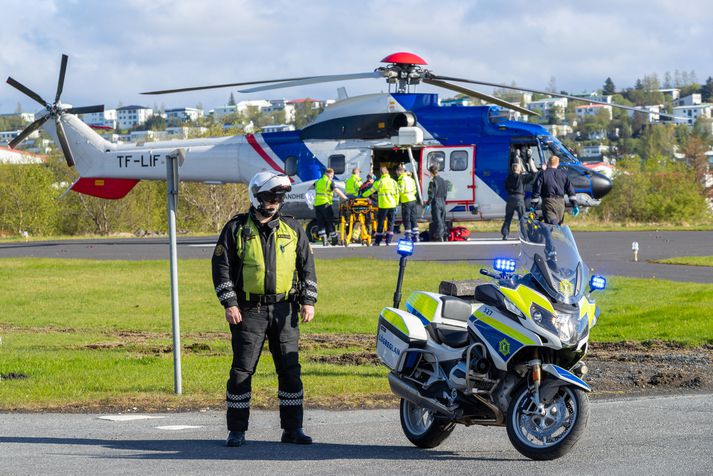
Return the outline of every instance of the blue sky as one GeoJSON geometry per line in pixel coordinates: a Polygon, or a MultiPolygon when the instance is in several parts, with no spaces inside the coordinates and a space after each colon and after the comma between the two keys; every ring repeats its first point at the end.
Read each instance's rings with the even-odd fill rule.
{"type": "MultiPolygon", "coordinates": [[[[231,89],[153,97],[139,96],[140,91],[156,89],[285,77],[370,71],[379,66],[379,60],[395,51],[411,51],[428,60],[429,70],[442,74],[544,89],[553,76],[558,87],[575,93],[600,87],[609,75],[617,86],[632,86],[636,78],[652,72],[695,71],[700,82],[713,73],[713,11],[704,0],[614,0],[586,1],[524,0],[423,1],[417,0],[363,1],[201,0],[117,0],[112,2],[80,0],[0,0],[3,24],[0,34],[0,78],[10,75],[48,99],[54,96],[61,53],[71,56],[62,101],[76,105],[104,104],[114,108],[117,103],[174,106],[203,104],[207,108],[226,103],[231,89]]],[[[336,97],[336,87],[345,85],[350,95],[382,91],[387,86],[379,80],[362,80],[244,95],[235,98],[336,97]]],[[[0,112],[13,112],[19,102],[23,110],[38,110],[34,102],[4,83],[0,87],[0,112]]]]}

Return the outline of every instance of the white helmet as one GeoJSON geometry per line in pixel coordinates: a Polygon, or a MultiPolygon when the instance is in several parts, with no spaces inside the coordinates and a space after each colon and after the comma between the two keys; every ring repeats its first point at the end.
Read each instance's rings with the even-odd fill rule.
{"type": "Polygon", "coordinates": [[[272,216],[278,211],[282,204],[281,201],[274,206],[263,201],[271,195],[275,195],[283,199],[285,193],[291,191],[291,184],[288,176],[270,171],[264,171],[256,174],[251,180],[248,186],[248,194],[251,205],[264,216],[272,216]]]}

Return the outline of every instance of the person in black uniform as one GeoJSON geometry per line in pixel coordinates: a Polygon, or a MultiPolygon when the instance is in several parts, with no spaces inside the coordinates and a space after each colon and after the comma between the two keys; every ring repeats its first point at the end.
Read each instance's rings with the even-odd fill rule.
{"type": "Polygon", "coordinates": [[[431,180],[428,187],[428,200],[426,204],[431,207],[432,225],[433,234],[430,238],[431,241],[443,242],[447,240],[448,232],[445,222],[446,218],[446,201],[448,190],[448,182],[438,175],[438,165],[433,165],[428,168],[431,175],[431,180]]]}
{"type": "Polygon", "coordinates": [[[506,241],[510,231],[511,222],[515,212],[518,212],[518,219],[522,219],[525,215],[524,190],[524,186],[534,180],[535,174],[529,174],[525,176],[522,173],[522,165],[516,161],[512,166],[512,170],[505,180],[505,188],[509,195],[506,206],[506,211],[504,221],[501,230],[502,239],[506,241]]]}
{"type": "Polygon", "coordinates": [[[565,205],[564,195],[568,195],[570,203],[574,210],[578,211],[574,188],[569,180],[565,171],[558,169],[559,163],[559,157],[553,155],[549,160],[547,169],[541,172],[536,179],[533,188],[531,205],[536,206],[542,198],[542,207],[544,222],[555,225],[561,225],[564,219],[565,205]]]}
{"type": "Polygon", "coordinates": [[[255,371],[266,336],[278,376],[278,394],[282,432],[281,442],[309,445],[313,440],[303,432],[303,391],[298,352],[299,331],[298,327],[299,313],[305,323],[314,318],[314,305],[317,299],[317,286],[314,260],[305,231],[295,219],[281,216],[279,212],[286,192],[292,190],[289,178],[285,175],[262,171],[253,177],[248,188],[251,207],[248,213],[238,214],[225,225],[217,242],[212,259],[212,272],[216,293],[225,310],[225,317],[230,325],[233,358],[226,392],[228,437],[227,446],[242,446],[245,442],[245,432],[248,428],[251,394],[251,377],[255,371]]]}

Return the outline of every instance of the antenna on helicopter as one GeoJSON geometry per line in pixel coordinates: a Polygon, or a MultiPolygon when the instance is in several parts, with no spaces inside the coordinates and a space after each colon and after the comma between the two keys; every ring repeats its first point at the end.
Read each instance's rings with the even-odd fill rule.
{"type": "Polygon", "coordinates": [[[62,57],[57,89],[54,101],[55,102],[51,104],[44,100],[41,96],[11,77],[7,77],[7,83],[14,87],[43,106],[46,110],[43,115],[34,121],[9,143],[10,148],[14,148],[18,145],[26,138],[50,119],[53,118],[55,123],[57,134],[64,157],[70,167],[75,164],[71,150],[65,134],[63,125],[61,121],[61,116],[66,113],[73,114],[83,114],[100,112],[104,112],[104,106],[100,105],[81,107],[74,107],[64,108],[61,103],[60,99],[63,89],[68,58],[67,54],[63,54],[62,57]]]}

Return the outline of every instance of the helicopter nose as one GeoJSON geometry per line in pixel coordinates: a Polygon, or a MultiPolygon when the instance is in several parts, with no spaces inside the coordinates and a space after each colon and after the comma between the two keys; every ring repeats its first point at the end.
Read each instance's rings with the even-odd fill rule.
{"type": "Polygon", "coordinates": [[[609,193],[612,187],[612,181],[604,175],[597,172],[593,172],[590,177],[591,182],[592,192],[593,198],[598,199],[602,198],[609,193]]]}

